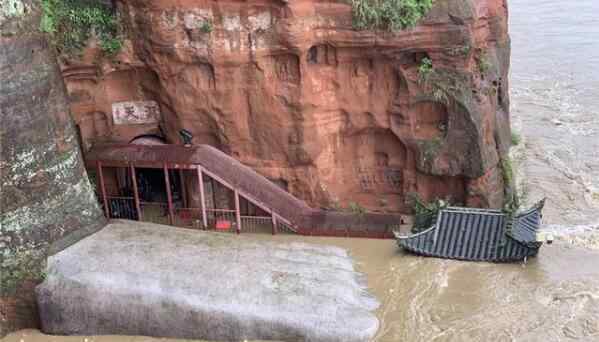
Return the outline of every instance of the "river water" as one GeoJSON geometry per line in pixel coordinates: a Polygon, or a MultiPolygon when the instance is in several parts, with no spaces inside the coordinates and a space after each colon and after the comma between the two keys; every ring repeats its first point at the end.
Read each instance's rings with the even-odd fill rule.
{"type": "Polygon", "coordinates": [[[498,264],[470,263],[422,258],[406,255],[395,247],[372,242],[339,241],[348,245],[360,267],[368,276],[369,286],[382,302],[378,312],[382,325],[375,341],[599,341],[599,0],[510,0],[510,32],[512,39],[511,96],[513,125],[522,141],[512,152],[519,170],[518,175],[521,190],[528,205],[544,196],[548,198],[545,214],[546,228],[554,231],[559,238],[557,242],[543,247],[539,256],[525,264],[498,264]]]}
{"type": "MultiPolygon", "coordinates": [[[[306,242],[329,244],[347,248],[356,261],[357,268],[366,275],[370,291],[382,302],[377,312],[381,325],[375,340],[380,342],[419,341],[478,341],[599,341],[599,251],[590,250],[562,242],[543,247],[539,256],[523,264],[500,264],[463,262],[420,257],[405,253],[398,248],[394,241],[332,238],[303,238],[306,242]]],[[[269,239],[298,241],[298,237],[276,236],[269,239]]]]}
{"type": "Polygon", "coordinates": [[[529,202],[545,196],[549,199],[546,215],[548,222],[558,225],[555,229],[564,228],[573,229],[572,225],[579,225],[578,230],[599,229],[599,1],[591,0],[561,1],[557,0],[510,0],[510,32],[512,39],[511,91],[513,125],[523,138],[522,146],[516,150],[521,172],[522,187],[529,202]]]}
{"type": "MultiPolygon", "coordinates": [[[[256,238],[330,244],[347,248],[355,259],[359,269],[367,275],[368,286],[382,304],[376,312],[382,324],[374,341],[386,342],[412,341],[599,341],[599,0],[510,0],[510,21],[512,44],[511,92],[513,125],[523,140],[513,152],[519,171],[518,176],[526,201],[530,203],[543,197],[548,197],[545,219],[548,228],[555,231],[559,239],[552,245],[544,246],[539,256],[524,264],[503,264],[471,263],[416,257],[400,251],[393,241],[277,236],[256,238]]],[[[90,340],[115,341],[139,341],[130,337],[90,338],[90,340]]],[[[28,341],[45,341],[48,337],[31,338],[36,332],[26,332],[28,341]]],[[[11,341],[19,341],[23,335],[11,336],[11,341]]],[[[57,336],[53,341],[68,341],[57,336]]]]}

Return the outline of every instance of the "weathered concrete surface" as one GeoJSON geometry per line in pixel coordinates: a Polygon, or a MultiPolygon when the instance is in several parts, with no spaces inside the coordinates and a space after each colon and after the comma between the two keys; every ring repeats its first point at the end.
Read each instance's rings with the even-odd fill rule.
{"type": "Polygon", "coordinates": [[[365,283],[354,270],[351,260],[344,249],[299,243],[281,244],[254,241],[247,237],[187,230],[158,225],[115,220],[102,230],[50,258],[47,278],[37,289],[43,331],[52,334],[113,334],[227,340],[259,339],[293,341],[368,341],[377,331],[378,321],[372,312],[379,303],[365,291],[365,283]]]}
{"type": "Polygon", "coordinates": [[[0,336],[11,330],[35,326],[35,310],[32,281],[41,276],[40,270],[49,247],[56,243],[59,248],[102,225],[103,219],[82,163],[77,137],[69,112],[64,84],[54,57],[44,38],[39,32],[39,12],[36,6],[39,2],[31,0],[0,0],[0,276],[0,336]]]}

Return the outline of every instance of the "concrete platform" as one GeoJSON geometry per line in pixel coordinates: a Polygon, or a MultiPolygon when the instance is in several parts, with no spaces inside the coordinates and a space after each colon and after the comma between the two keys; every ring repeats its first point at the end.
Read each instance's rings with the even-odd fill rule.
{"type": "Polygon", "coordinates": [[[47,279],[36,289],[44,333],[68,335],[138,335],[179,338],[236,341],[245,340],[318,341],[368,341],[376,334],[378,321],[373,312],[380,304],[366,292],[365,283],[354,269],[352,262],[346,251],[340,248],[297,243],[285,244],[252,240],[250,236],[200,232],[159,225],[126,221],[113,221],[107,227],[50,258],[47,279]]]}

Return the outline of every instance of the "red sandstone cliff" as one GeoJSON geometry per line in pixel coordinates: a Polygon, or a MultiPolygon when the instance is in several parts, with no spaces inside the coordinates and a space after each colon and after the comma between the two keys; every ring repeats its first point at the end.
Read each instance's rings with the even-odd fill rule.
{"type": "Polygon", "coordinates": [[[314,206],[331,206],[356,202],[371,210],[407,211],[407,193],[417,192],[426,199],[451,197],[468,205],[500,207],[503,202],[505,188],[499,158],[507,152],[510,143],[508,81],[510,47],[507,26],[506,0],[437,0],[433,9],[417,27],[397,33],[352,30],[351,6],[341,1],[317,1],[313,0],[277,1],[119,0],[117,6],[128,36],[125,49],[114,59],[98,61],[93,48],[87,50],[82,62],[71,62],[63,64],[63,72],[70,95],[73,113],[80,128],[85,147],[100,141],[127,142],[142,134],[161,134],[158,123],[128,125],[114,123],[111,104],[123,101],[156,101],[160,107],[162,132],[170,143],[179,143],[178,130],[184,128],[195,134],[194,143],[210,144],[230,154],[314,206]],[[417,69],[425,56],[432,60],[434,70],[423,80],[417,69]]]}

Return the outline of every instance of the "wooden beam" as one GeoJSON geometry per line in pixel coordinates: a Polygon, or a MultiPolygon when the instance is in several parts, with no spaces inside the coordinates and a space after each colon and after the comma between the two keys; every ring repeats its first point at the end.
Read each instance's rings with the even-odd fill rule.
{"type": "Polygon", "coordinates": [[[100,186],[100,188],[102,195],[104,207],[105,215],[109,220],[110,217],[110,210],[108,204],[107,196],[106,191],[103,174],[102,168],[102,164],[99,160],[97,163],[97,170],[100,186]]]}
{"type": "Polygon", "coordinates": [[[234,187],[230,184],[215,174],[211,172],[204,168],[203,167],[203,172],[205,173],[213,179],[217,181],[226,187],[233,191],[234,191],[234,187]]]}
{"type": "Polygon", "coordinates": [[[140,201],[139,197],[137,181],[135,169],[133,163],[130,163],[130,170],[133,188],[134,198],[136,208],[138,216],[138,220],[141,221],[143,220],[143,215],[141,209],[140,201]]]}
{"type": "Polygon", "coordinates": [[[164,174],[167,194],[168,207],[169,217],[169,223],[170,225],[174,225],[174,216],[173,207],[172,196],[169,177],[168,168],[166,164],[166,162],[163,167],[164,174]]]}
{"type": "Polygon", "coordinates": [[[237,190],[234,191],[235,201],[235,209],[237,225],[236,230],[237,234],[239,234],[241,230],[241,222],[240,207],[239,194],[237,190]]]}
{"type": "Polygon", "coordinates": [[[199,186],[200,190],[200,197],[202,216],[203,221],[204,229],[207,229],[208,227],[206,211],[205,195],[203,177],[202,167],[199,165],[197,165],[198,181],[199,186]]]}

